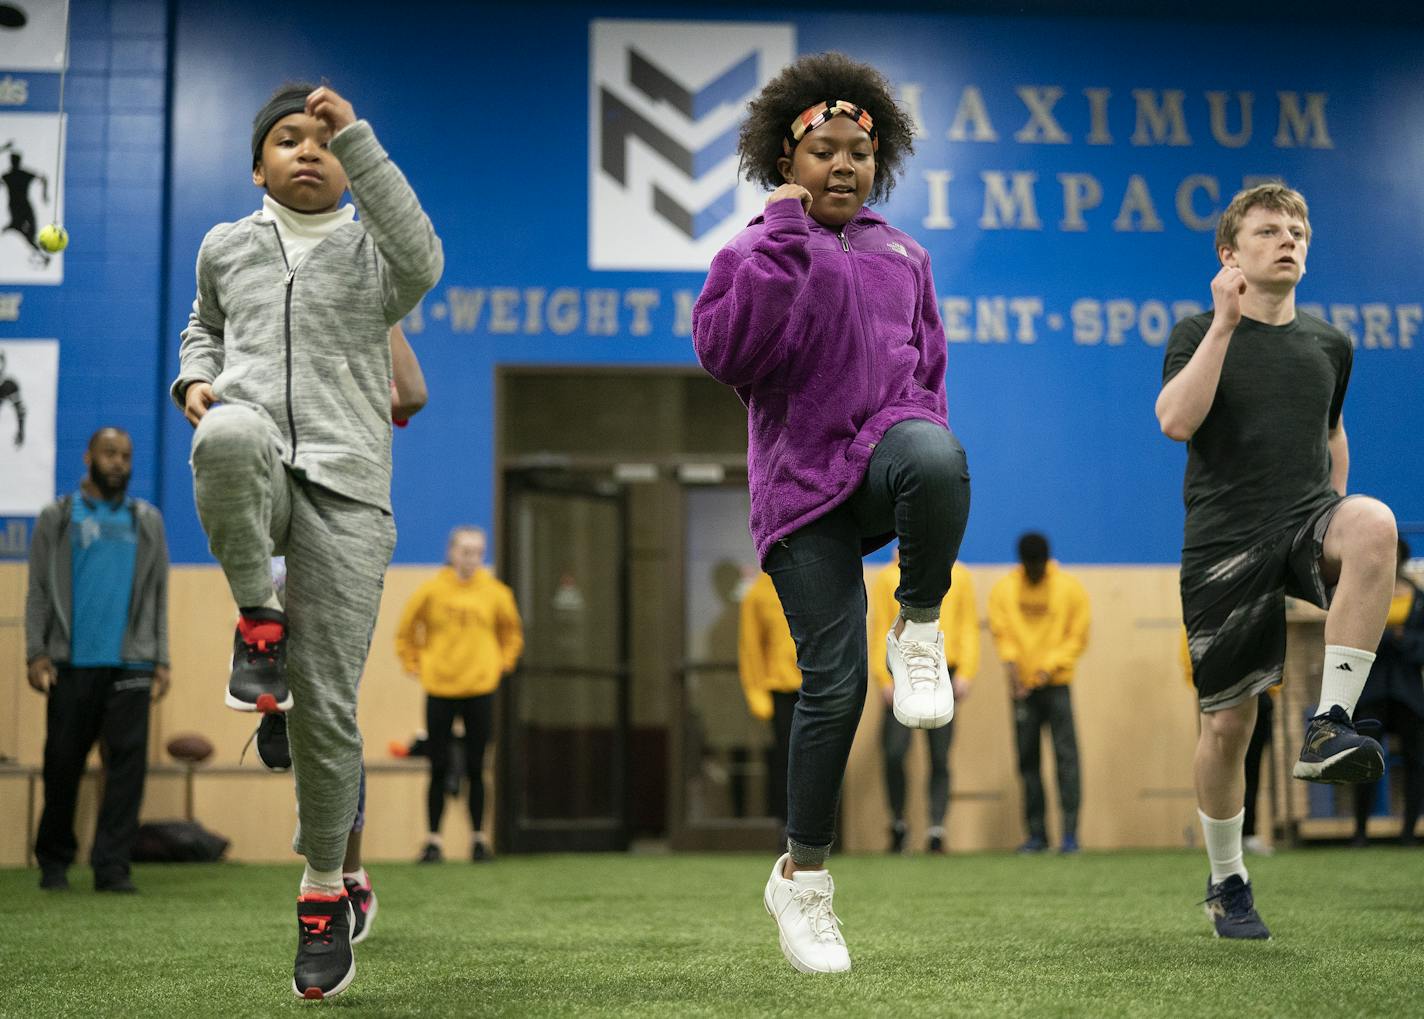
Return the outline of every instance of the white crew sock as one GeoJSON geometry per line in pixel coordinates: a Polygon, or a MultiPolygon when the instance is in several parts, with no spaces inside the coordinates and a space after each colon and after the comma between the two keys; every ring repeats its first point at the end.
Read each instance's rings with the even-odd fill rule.
{"type": "Polygon", "coordinates": [[[1213,819],[1198,809],[1201,824],[1211,869],[1211,880],[1213,884],[1220,883],[1233,874],[1239,874],[1244,882],[1249,879],[1243,860],[1242,837],[1244,822],[1244,808],[1233,817],[1223,820],[1213,819]]]}
{"type": "Polygon", "coordinates": [[[278,611],[283,611],[284,607],[275,590],[263,604],[261,607],[278,611]]]}
{"type": "Polygon", "coordinates": [[[308,864],[305,869],[302,879],[299,894],[316,894],[334,896],[344,895],[344,886],[342,880],[341,867],[328,871],[316,871],[308,864]]]}
{"type": "Polygon", "coordinates": [[[1338,705],[1351,717],[1376,656],[1373,652],[1339,645],[1327,645],[1325,649],[1320,700],[1316,710],[1317,715],[1327,714],[1333,705],[1338,705]]]}
{"type": "Polygon", "coordinates": [[[939,631],[939,624],[938,620],[926,622],[914,622],[906,620],[899,639],[932,644],[936,642],[939,631]]]}
{"type": "Polygon", "coordinates": [[[353,880],[363,887],[368,883],[367,875],[363,866],[354,871],[344,871],[342,875],[343,880],[348,879],[353,880]]]}
{"type": "Polygon", "coordinates": [[[427,835],[426,844],[438,847],[443,847],[443,839],[441,833],[437,832],[432,832],[427,835]]]}

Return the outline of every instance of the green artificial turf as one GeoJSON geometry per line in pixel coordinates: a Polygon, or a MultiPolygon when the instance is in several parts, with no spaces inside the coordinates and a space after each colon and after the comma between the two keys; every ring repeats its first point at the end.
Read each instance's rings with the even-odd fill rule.
{"type": "Polygon", "coordinates": [[[860,1015],[1302,1016],[1419,1015],[1424,1007],[1424,849],[1304,850],[1250,861],[1260,911],[1276,937],[1268,943],[1214,940],[1198,902],[1204,891],[1205,861],[1197,852],[1083,854],[1075,858],[994,856],[835,857],[836,903],[855,966],[847,976],[804,976],[785,964],[759,897],[772,857],[736,855],[508,857],[485,865],[372,865],[380,907],[370,940],[357,948],[358,974],[349,991],[322,1005],[300,1003],[290,992],[297,866],[183,865],[135,867],[139,896],[95,895],[88,870],[75,868],[69,893],[40,892],[35,871],[0,870],[0,1016],[259,1016],[312,1008],[337,1009],[341,1015],[855,1016],[860,1015]]]}

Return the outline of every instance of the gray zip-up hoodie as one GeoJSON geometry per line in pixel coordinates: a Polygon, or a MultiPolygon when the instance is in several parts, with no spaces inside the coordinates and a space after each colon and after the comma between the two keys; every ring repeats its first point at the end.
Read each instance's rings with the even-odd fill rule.
{"type": "Polygon", "coordinates": [[[344,167],[360,218],[336,229],[290,270],[275,223],[256,213],[239,221],[217,225],[205,236],[197,261],[197,295],[180,350],[180,372],[170,391],[181,409],[188,383],[211,382],[216,400],[254,407],[271,423],[284,460],[311,481],[357,501],[390,511],[391,452],[389,327],[402,319],[438,281],[443,268],[442,246],[411,187],[378,142],[369,124],[361,119],[331,138],[330,149],[344,167]]]}
{"type": "MultiPolygon", "coordinates": [[[[73,578],[71,528],[73,495],[67,495],[43,508],[34,528],[30,550],[25,620],[26,663],[45,655],[58,664],[70,661],[72,636],[73,578]]],[[[142,500],[132,497],[125,500],[135,520],[138,534],[128,620],[120,650],[123,662],[169,664],[167,624],[169,562],[162,518],[157,508],[142,500]]]]}

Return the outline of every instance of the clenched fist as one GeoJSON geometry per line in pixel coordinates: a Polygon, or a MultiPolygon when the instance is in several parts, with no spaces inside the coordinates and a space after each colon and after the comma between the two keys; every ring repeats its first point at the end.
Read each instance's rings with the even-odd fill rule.
{"type": "Polygon", "coordinates": [[[812,201],[812,197],[809,191],[800,185],[792,183],[785,183],[776,188],[768,197],[766,204],[770,205],[783,199],[793,198],[801,202],[804,212],[809,213],[812,201]]]}
{"type": "Polygon", "coordinates": [[[332,137],[357,120],[352,105],[332,89],[326,86],[322,86],[311,92],[306,101],[306,114],[324,122],[332,137]]]}
{"type": "Polygon", "coordinates": [[[184,394],[184,416],[195,429],[199,422],[215,401],[211,384],[199,381],[195,381],[189,384],[184,394]]]}
{"type": "Polygon", "coordinates": [[[1215,320],[1230,328],[1234,328],[1239,322],[1242,316],[1240,299],[1246,289],[1246,283],[1242,271],[1236,267],[1223,266],[1211,283],[1215,320]]]}

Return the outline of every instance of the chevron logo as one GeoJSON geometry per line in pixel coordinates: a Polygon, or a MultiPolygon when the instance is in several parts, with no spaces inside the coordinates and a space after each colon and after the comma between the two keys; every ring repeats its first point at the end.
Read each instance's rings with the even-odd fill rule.
{"type": "Polygon", "coordinates": [[[597,19],[591,23],[590,140],[590,269],[705,269],[716,251],[753,216],[762,199],[757,189],[737,179],[736,140],[747,100],[795,54],[791,26],[758,24],[597,19]]]}

